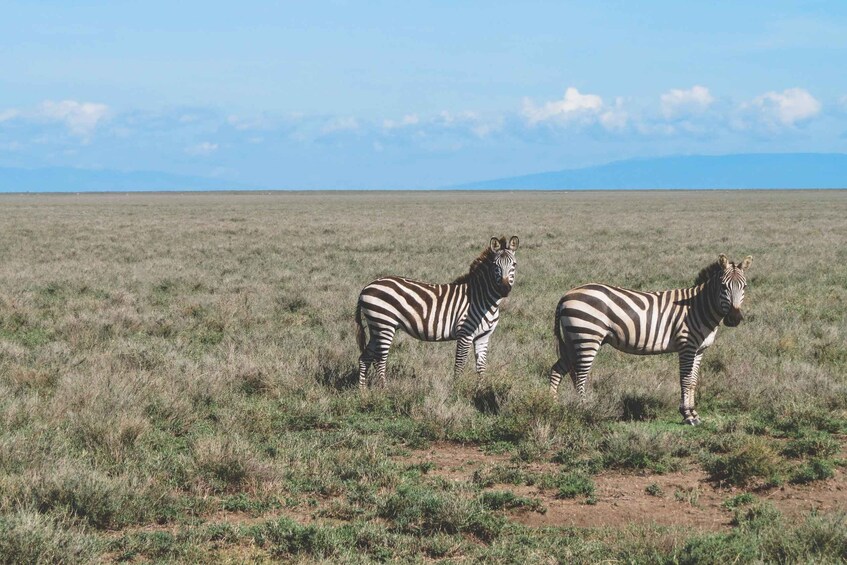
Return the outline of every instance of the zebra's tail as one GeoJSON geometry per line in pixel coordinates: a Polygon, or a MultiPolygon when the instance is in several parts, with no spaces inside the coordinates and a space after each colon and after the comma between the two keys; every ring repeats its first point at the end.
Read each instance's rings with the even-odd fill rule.
{"type": "Polygon", "coordinates": [[[357,328],[356,333],[356,337],[358,346],[361,354],[365,351],[366,343],[366,338],[362,320],[361,307],[361,303],[357,303],[355,318],[357,328]]]}
{"type": "Polygon", "coordinates": [[[562,309],[562,302],[560,302],[557,307],[556,312],[554,324],[554,333],[556,337],[557,345],[557,352],[560,358],[563,357],[563,353],[562,349],[564,345],[562,334],[561,332],[560,321],[562,309]]]}
{"type": "Polygon", "coordinates": [[[557,347],[557,352],[559,359],[563,364],[563,369],[570,373],[575,359],[575,352],[572,344],[570,340],[566,340],[562,333],[561,320],[563,313],[564,297],[558,305],[556,311],[554,327],[554,332],[556,337],[557,347]]]}

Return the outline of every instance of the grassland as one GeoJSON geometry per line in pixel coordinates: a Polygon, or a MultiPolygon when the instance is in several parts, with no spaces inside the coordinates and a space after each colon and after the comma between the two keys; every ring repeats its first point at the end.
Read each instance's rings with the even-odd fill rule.
{"type": "Polygon", "coordinates": [[[847,192],[751,192],[539,193],[334,193],[111,195],[5,195],[0,198],[0,562],[171,561],[175,562],[336,561],[668,562],[847,561],[845,453],[847,416],[847,192]],[[753,254],[743,324],[721,330],[705,358],[696,406],[705,424],[686,429],[677,414],[679,388],[675,356],[633,357],[602,348],[583,404],[564,382],[558,403],[547,395],[546,374],[555,357],[552,327],[554,306],[565,289],[595,280],[647,290],[685,286],[722,251],[734,259],[753,254]],[[520,235],[517,282],[492,341],[488,377],[480,390],[472,373],[452,378],[453,344],[424,344],[400,335],[389,357],[388,386],[359,393],[352,384],[356,361],[353,314],[359,289],[377,276],[394,273],[442,283],[461,275],[492,235],[520,235]]]}

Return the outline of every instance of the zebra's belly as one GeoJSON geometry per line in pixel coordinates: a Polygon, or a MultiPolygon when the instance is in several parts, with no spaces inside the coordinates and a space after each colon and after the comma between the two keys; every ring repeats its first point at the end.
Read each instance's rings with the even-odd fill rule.
{"type": "Polygon", "coordinates": [[[673,343],[667,344],[651,344],[647,343],[635,344],[627,343],[617,338],[614,334],[610,334],[604,342],[607,343],[617,350],[628,354],[641,355],[654,355],[677,352],[678,348],[673,343]]]}
{"type": "Polygon", "coordinates": [[[453,332],[448,332],[446,333],[424,334],[417,336],[419,340],[430,342],[451,341],[457,339],[453,332]]]}
{"type": "Polygon", "coordinates": [[[452,328],[447,328],[431,327],[426,324],[421,324],[411,327],[406,324],[400,324],[399,328],[408,334],[422,341],[433,342],[456,340],[456,331],[452,328]]]}

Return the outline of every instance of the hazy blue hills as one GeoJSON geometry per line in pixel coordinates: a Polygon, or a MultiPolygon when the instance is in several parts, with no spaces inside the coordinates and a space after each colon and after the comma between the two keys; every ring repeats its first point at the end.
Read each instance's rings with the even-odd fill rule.
{"type": "MultiPolygon", "coordinates": [[[[791,153],[787,154],[742,154],[718,156],[682,156],[618,161],[603,165],[488,180],[447,187],[453,189],[530,190],[534,189],[549,190],[607,189],[612,190],[641,189],[712,189],[779,188],[794,189],[817,188],[847,188],[847,154],[791,153]]],[[[0,167],[0,192],[78,192],[242,190],[266,188],[219,179],[174,174],[157,171],[134,171],[96,170],[61,167],[29,169],[0,167]]]]}
{"type": "Polygon", "coordinates": [[[682,156],[618,161],[603,165],[482,181],[450,187],[457,189],[541,189],[545,190],[568,189],[679,189],[812,188],[847,188],[847,154],[792,153],[788,154],[742,154],[718,156],[682,156]]]}
{"type": "Polygon", "coordinates": [[[155,171],[135,171],[93,170],[64,167],[29,169],[0,167],[0,192],[89,192],[112,191],[151,191],[248,189],[252,187],[223,180],[173,174],[155,171]]]}

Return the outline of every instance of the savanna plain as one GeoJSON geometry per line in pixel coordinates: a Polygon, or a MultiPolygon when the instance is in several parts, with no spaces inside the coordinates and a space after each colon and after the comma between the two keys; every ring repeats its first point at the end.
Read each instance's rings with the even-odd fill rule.
{"type": "Polygon", "coordinates": [[[0,562],[369,562],[638,563],[837,562],[847,557],[847,191],[654,192],[445,192],[0,195],[0,562]],[[557,402],[548,393],[547,374],[556,357],[552,322],[557,301],[567,289],[592,280],[649,291],[687,286],[721,252],[736,260],[752,254],[742,325],[722,328],[705,356],[696,401],[703,425],[684,427],[678,414],[679,382],[675,355],[637,357],[602,348],[582,402],[565,380],[557,402]],[[387,385],[357,389],[354,311],[360,288],[378,276],[392,274],[445,283],[464,273],[492,236],[520,236],[516,285],[502,306],[500,323],[490,342],[489,372],[479,384],[472,370],[453,378],[454,343],[420,343],[400,333],[389,355],[387,385]]]}

